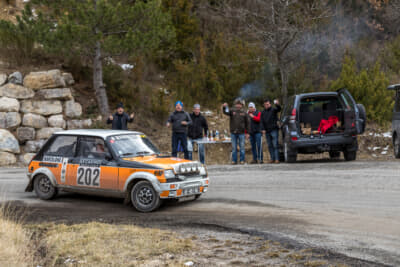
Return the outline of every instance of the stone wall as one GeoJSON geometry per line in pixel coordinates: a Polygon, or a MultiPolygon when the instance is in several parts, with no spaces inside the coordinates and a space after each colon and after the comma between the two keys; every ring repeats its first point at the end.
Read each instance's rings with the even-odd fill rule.
{"type": "Polygon", "coordinates": [[[0,166],[11,165],[19,163],[26,165],[45,142],[53,133],[67,129],[88,128],[93,124],[90,119],[81,120],[82,112],[82,106],[74,100],[72,87],[74,84],[74,79],[70,73],[63,73],[59,70],[52,70],[40,72],[32,72],[24,77],[19,71],[8,75],[0,73],[0,166]]]}

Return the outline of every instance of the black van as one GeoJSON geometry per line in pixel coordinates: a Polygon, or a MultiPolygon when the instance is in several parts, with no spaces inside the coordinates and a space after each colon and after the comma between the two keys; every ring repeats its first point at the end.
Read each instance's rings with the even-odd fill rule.
{"type": "Polygon", "coordinates": [[[395,102],[392,120],[392,137],[394,150],[394,154],[396,158],[400,158],[400,106],[400,84],[396,84],[388,87],[388,90],[394,90],[396,91],[395,102]]]}
{"type": "Polygon", "coordinates": [[[339,158],[342,151],[346,161],[355,160],[358,148],[357,139],[357,135],[364,133],[366,122],[366,115],[364,105],[356,103],[351,94],[345,89],[341,89],[335,92],[323,92],[309,93],[292,96],[285,107],[281,116],[282,141],[281,148],[281,155],[285,162],[295,162],[299,153],[306,154],[329,152],[331,158],[339,158]],[[334,118],[336,122],[324,133],[318,129],[322,120],[327,120],[330,118],[334,118]]]}

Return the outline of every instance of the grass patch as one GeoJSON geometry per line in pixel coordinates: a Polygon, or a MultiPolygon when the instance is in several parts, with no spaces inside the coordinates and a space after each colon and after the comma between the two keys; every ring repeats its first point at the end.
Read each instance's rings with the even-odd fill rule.
{"type": "Polygon", "coordinates": [[[92,223],[72,225],[68,226],[63,224],[59,225],[51,225],[39,226],[46,229],[46,240],[48,251],[47,257],[52,260],[50,265],[56,265],[68,262],[75,262],[79,264],[94,266],[94,265],[131,266],[144,263],[148,260],[153,260],[159,256],[167,254],[177,255],[192,250],[193,244],[190,239],[181,239],[174,237],[173,233],[156,229],[143,228],[132,225],[115,225],[93,222],[92,223]]]}

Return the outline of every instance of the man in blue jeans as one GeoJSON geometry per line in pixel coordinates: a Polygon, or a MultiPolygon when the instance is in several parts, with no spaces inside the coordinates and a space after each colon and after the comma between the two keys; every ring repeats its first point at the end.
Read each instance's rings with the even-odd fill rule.
{"type": "Polygon", "coordinates": [[[172,156],[177,158],[178,147],[179,141],[184,151],[184,158],[189,160],[189,155],[187,147],[187,132],[188,126],[190,126],[192,122],[191,118],[189,114],[183,110],[183,104],[180,100],[175,103],[175,110],[169,117],[167,123],[167,127],[170,127],[172,123],[172,156]]]}
{"type": "Polygon", "coordinates": [[[248,108],[248,114],[250,118],[250,141],[252,149],[253,160],[250,164],[263,163],[263,156],[262,145],[261,120],[261,112],[257,110],[255,104],[252,102],[250,102],[248,108]]]}
{"type": "Polygon", "coordinates": [[[242,100],[238,98],[234,102],[234,108],[229,109],[227,102],[223,104],[223,113],[230,117],[230,127],[232,147],[232,164],[237,164],[237,146],[239,143],[240,153],[240,164],[245,164],[245,138],[248,138],[248,134],[250,130],[250,126],[249,117],[247,113],[243,110],[243,104],[242,100]]]}
{"type": "MultiPolygon", "coordinates": [[[[192,123],[189,127],[188,132],[188,136],[189,138],[188,143],[189,159],[192,160],[193,144],[197,141],[202,140],[205,135],[206,137],[208,130],[208,126],[206,118],[201,114],[200,110],[200,106],[199,104],[195,104],[193,108],[193,113],[190,114],[191,119],[192,123]]],[[[205,162],[205,153],[204,144],[198,144],[199,155],[199,159],[202,164],[206,163],[205,162]]]]}
{"type": "Polygon", "coordinates": [[[271,101],[267,98],[264,102],[264,109],[261,115],[261,125],[262,131],[265,135],[267,140],[270,157],[270,163],[279,163],[279,148],[278,144],[279,132],[279,128],[277,124],[278,120],[278,116],[277,114],[281,111],[281,107],[278,100],[274,100],[276,107],[272,107],[271,101]]]}

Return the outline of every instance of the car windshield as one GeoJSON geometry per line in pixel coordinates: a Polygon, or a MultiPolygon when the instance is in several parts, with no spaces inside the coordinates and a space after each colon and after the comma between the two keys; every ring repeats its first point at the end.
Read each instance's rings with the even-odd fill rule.
{"type": "Polygon", "coordinates": [[[134,134],[126,135],[112,136],[108,138],[108,142],[111,146],[114,152],[120,157],[132,157],[152,155],[160,153],[154,144],[152,144],[150,140],[144,135],[134,134]]]}

